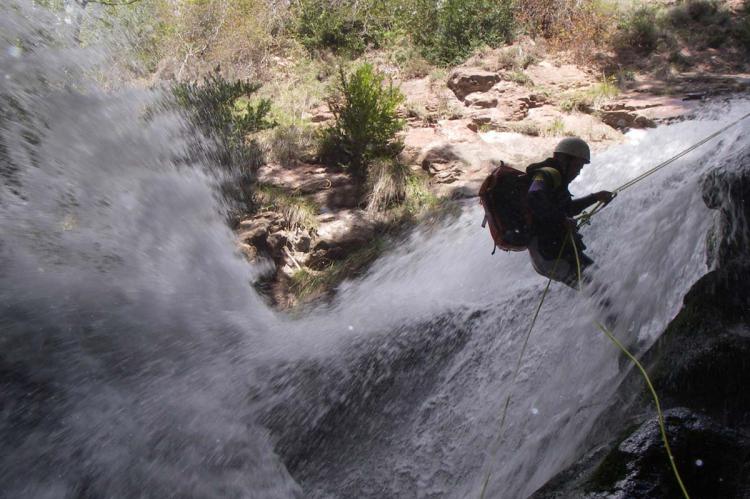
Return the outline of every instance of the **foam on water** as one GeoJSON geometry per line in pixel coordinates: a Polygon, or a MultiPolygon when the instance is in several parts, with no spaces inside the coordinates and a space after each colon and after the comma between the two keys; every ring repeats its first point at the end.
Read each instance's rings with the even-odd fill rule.
{"type": "MultiPolygon", "coordinates": [[[[162,96],[158,92],[125,90],[104,92],[96,82],[108,53],[104,47],[77,48],[65,22],[23,2],[0,6],[0,227],[0,379],[3,407],[0,417],[0,484],[8,497],[462,497],[476,495],[489,470],[491,497],[526,497],[567,464],[586,446],[586,432],[607,402],[622,373],[616,351],[594,327],[599,296],[584,296],[554,284],[533,334],[516,384],[510,384],[528,322],[545,285],[523,253],[489,255],[492,248],[477,206],[468,203],[459,217],[402,240],[360,280],[342,284],[338,300],[294,319],[279,316],[262,302],[250,285],[259,271],[238,257],[232,232],[226,227],[217,169],[207,158],[187,160],[189,127],[176,113],[147,113],[162,96]],[[503,433],[497,429],[505,398],[512,389],[513,399],[503,433]]],[[[688,287],[705,272],[704,241],[712,216],[700,198],[700,178],[744,147],[747,123],[623,193],[582,232],[597,264],[595,280],[607,295],[619,338],[641,350],[651,344],[677,310],[688,287]]],[[[615,187],[748,111],[747,101],[716,105],[696,120],[629,135],[627,143],[596,156],[572,187],[578,193],[615,187]]]]}

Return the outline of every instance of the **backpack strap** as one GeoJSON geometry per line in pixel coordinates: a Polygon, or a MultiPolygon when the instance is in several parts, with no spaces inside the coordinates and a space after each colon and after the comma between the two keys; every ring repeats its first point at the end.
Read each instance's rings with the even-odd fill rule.
{"type": "Polygon", "coordinates": [[[552,187],[552,190],[556,191],[562,187],[562,176],[560,172],[556,168],[548,167],[542,167],[534,171],[534,176],[541,174],[543,177],[545,182],[552,187]]]}

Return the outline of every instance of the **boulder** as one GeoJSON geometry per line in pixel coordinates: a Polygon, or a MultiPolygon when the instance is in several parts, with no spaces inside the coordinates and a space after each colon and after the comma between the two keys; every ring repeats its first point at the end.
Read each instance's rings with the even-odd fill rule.
{"type": "Polygon", "coordinates": [[[487,71],[477,68],[457,68],[450,74],[447,84],[458,99],[463,101],[467,95],[477,92],[485,92],[491,89],[500,79],[499,75],[493,72],[487,71]]]}
{"type": "Polygon", "coordinates": [[[636,113],[623,110],[617,110],[613,111],[601,111],[599,114],[600,120],[613,128],[623,131],[634,128],[636,129],[651,128],[655,127],[656,125],[653,121],[636,113]]]}
{"type": "Polygon", "coordinates": [[[313,246],[313,252],[310,265],[320,264],[324,260],[332,261],[344,258],[353,250],[361,247],[370,242],[375,235],[375,223],[366,217],[363,211],[356,210],[343,210],[336,212],[318,216],[318,236],[313,246]]]}
{"type": "MultiPolygon", "coordinates": [[[[682,408],[674,408],[664,412],[664,421],[672,452],[684,485],[692,497],[744,498],[750,469],[750,439],[742,433],[725,427],[707,416],[682,408]]],[[[607,453],[594,469],[581,472],[574,481],[557,480],[533,494],[531,499],[549,499],[563,497],[597,498],[612,497],[639,499],[683,497],[664,447],[657,418],[653,416],[607,453]]]]}
{"type": "Polygon", "coordinates": [[[475,92],[466,96],[464,100],[466,106],[470,107],[479,108],[491,108],[496,107],[498,103],[498,96],[490,93],[475,92]]]}
{"type": "Polygon", "coordinates": [[[449,143],[441,143],[425,152],[420,162],[423,169],[428,172],[436,183],[452,183],[459,179],[463,171],[465,163],[461,156],[457,153],[453,145],[449,143]]]}

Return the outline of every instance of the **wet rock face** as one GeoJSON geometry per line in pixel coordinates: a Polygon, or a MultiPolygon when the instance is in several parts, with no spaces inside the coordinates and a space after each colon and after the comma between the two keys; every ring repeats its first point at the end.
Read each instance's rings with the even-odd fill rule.
{"type": "MultiPolygon", "coordinates": [[[[749,483],[750,462],[745,456],[750,455],[750,439],[740,433],[725,427],[707,417],[683,408],[676,408],[665,412],[665,426],[670,439],[670,446],[685,486],[693,498],[721,497],[725,498],[742,497],[749,483]]],[[[583,487],[582,493],[589,497],[598,497],[598,493],[604,492],[617,497],[637,498],[682,497],[681,490],[672,470],[663,444],[657,418],[651,418],[623,441],[603,460],[583,487]]]]}
{"type": "Polygon", "coordinates": [[[717,210],[717,223],[709,237],[709,266],[722,266],[733,260],[750,262],[750,252],[748,246],[750,239],[750,151],[738,157],[737,162],[741,164],[739,169],[731,169],[724,168],[712,171],[706,178],[703,185],[703,200],[709,208],[717,210]]]}

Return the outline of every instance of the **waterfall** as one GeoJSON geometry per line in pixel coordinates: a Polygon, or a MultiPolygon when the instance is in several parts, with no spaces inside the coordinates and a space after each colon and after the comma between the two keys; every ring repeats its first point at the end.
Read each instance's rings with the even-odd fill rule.
{"type": "MultiPolygon", "coordinates": [[[[530,320],[545,284],[524,253],[490,255],[493,246],[474,201],[464,204],[461,215],[401,239],[362,279],[341,284],[336,300],[293,318],[270,310],[249,285],[261,271],[242,260],[225,220],[226,205],[219,192],[221,173],[207,159],[185,159],[196,133],[176,112],[150,113],[164,97],[159,90],[104,89],[96,76],[108,59],[105,48],[76,49],[66,25],[23,2],[0,8],[0,397],[0,482],[4,497],[373,497],[476,497],[489,473],[489,497],[525,498],[573,460],[588,445],[587,432],[630,367],[592,323],[606,315],[616,335],[638,352],[650,346],[677,311],[688,287],[707,271],[704,240],[713,216],[701,200],[700,185],[703,174],[728,162],[744,145],[745,123],[622,194],[582,231],[589,253],[596,260],[595,291],[580,293],[553,283],[514,384],[513,373],[530,320]],[[505,427],[498,426],[507,394],[512,396],[505,427]]],[[[714,104],[694,120],[628,134],[626,143],[596,155],[571,188],[578,194],[615,187],[749,111],[747,101],[714,104]]]]}

